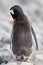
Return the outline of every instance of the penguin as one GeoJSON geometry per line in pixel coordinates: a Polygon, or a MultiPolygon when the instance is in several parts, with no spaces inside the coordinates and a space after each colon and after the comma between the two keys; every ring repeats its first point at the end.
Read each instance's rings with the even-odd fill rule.
{"type": "Polygon", "coordinates": [[[25,55],[26,56],[25,60],[27,60],[29,56],[30,56],[32,52],[32,48],[33,42],[31,33],[31,31],[35,39],[36,45],[36,49],[38,49],[38,45],[35,33],[32,26],[31,27],[30,22],[27,17],[24,13],[22,9],[19,5],[15,5],[10,8],[10,13],[14,21],[13,22],[12,36],[12,50],[14,54],[15,56],[16,54],[16,59],[19,60],[24,60],[25,55]]]}

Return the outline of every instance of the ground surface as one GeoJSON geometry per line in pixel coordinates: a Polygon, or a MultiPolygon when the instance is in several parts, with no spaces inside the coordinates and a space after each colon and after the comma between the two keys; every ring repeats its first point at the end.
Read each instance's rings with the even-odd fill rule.
{"type": "MultiPolygon", "coordinates": [[[[23,9],[25,14],[28,16],[29,16],[29,17],[31,21],[32,22],[30,22],[33,27],[36,34],[36,35],[38,42],[39,50],[37,51],[35,51],[35,55],[34,59],[32,59],[33,64],[36,65],[43,65],[43,0],[8,0],[10,1],[4,0],[0,0],[0,65],[4,65],[12,62],[14,63],[14,58],[12,52],[11,54],[10,45],[11,40],[10,40],[12,25],[11,19],[12,21],[12,19],[9,12],[11,12],[9,10],[11,6],[15,4],[19,4],[22,8],[23,9]]],[[[35,43],[34,40],[33,38],[33,42],[35,43]]],[[[34,44],[34,45],[35,45],[36,44],[34,44]]],[[[15,62],[15,64],[16,64],[16,63],[15,62]]],[[[24,64],[25,64],[25,63],[24,62],[24,64]]]]}

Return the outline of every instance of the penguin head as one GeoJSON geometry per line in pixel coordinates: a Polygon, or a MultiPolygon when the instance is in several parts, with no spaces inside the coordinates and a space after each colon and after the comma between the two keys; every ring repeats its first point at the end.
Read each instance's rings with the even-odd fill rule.
{"type": "Polygon", "coordinates": [[[10,8],[10,13],[13,19],[16,20],[24,18],[23,17],[23,11],[21,7],[17,5],[13,6],[10,8]]]}

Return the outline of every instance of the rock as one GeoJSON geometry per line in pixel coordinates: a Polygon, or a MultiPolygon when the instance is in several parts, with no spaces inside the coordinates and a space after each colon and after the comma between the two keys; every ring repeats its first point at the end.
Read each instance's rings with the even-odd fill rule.
{"type": "Polygon", "coordinates": [[[0,57],[0,64],[4,63],[7,64],[9,62],[0,57]]]}

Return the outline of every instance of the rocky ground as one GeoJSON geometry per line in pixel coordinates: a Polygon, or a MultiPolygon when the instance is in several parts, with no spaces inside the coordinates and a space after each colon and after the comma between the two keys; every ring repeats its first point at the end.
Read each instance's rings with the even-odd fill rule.
{"type": "MultiPolygon", "coordinates": [[[[12,19],[9,12],[11,12],[9,10],[12,5],[19,4],[22,8],[25,14],[29,17],[31,22],[30,22],[33,27],[34,30],[37,38],[38,43],[38,47],[39,47],[38,51],[35,51],[35,55],[34,53],[35,57],[34,55],[32,61],[33,65],[43,65],[43,0],[11,0],[13,1],[9,0],[10,1],[4,0],[0,0],[0,65],[4,65],[10,63],[10,64],[15,62],[15,58],[14,57],[11,51],[10,46],[11,40],[11,36],[12,22],[11,21],[12,19]]],[[[33,37],[33,42],[35,46],[35,42],[33,37]]],[[[24,62],[24,64],[25,64],[25,63],[24,62]]],[[[19,64],[19,65],[20,65],[21,64],[19,64]]],[[[23,65],[23,64],[22,63],[22,65],[23,65]]],[[[15,63],[15,64],[16,64],[16,63],[15,63]]],[[[18,64],[17,64],[17,65],[18,65],[18,64]]]]}

